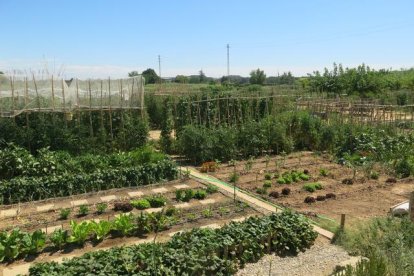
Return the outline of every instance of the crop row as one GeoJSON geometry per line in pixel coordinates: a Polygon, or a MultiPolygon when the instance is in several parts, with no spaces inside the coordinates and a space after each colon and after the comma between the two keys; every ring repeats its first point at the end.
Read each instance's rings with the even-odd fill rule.
{"type": "Polygon", "coordinates": [[[0,204],[10,204],[44,199],[57,197],[61,197],[84,193],[111,189],[116,188],[128,187],[145,185],[163,180],[172,180],[177,177],[178,171],[174,162],[168,159],[164,159],[155,163],[149,163],[134,167],[111,169],[99,171],[89,174],[77,174],[67,173],[59,175],[44,176],[38,177],[21,177],[8,180],[0,181],[0,204]]]}
{"type": "Polygon", "coordinates": [[[231,223],[220,229],[195,229],[191,231],[174,235],[168,243],[148,243],[88,253],[80,257],[71,259],[59,264],[55,262],[37,264],[30,268],[30,275],[84,275],[88,274],[101,275],[230,275],[236,272],[239,266],[259,260],[266,253],[275,252],[282,255],[289,254],[296,254],[312,245],[317,236],[310,224],[303,216],[286,211],[281,213],[259,218],[254,216],[241,223],[231,223]]]}

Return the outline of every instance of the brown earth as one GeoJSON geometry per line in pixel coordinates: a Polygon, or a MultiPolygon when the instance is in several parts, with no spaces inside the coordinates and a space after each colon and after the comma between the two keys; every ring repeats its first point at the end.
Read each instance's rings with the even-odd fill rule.
{"type": "MultiPolygon", "coordinates": [[[[339,222],[341,214],[346,214],[348,223],[352,224],[364,219],[388,214],[390,207],[409,198],[409,193],[414,190],[414,179],[402,179],[393,184],[385,182],[390,176],[386,174],[384,170],[379,167],[375,167],[376,171],[380,173],[379,180],[367,179],[362,171],[357,171],[356,180],[353,185],[342,184],[342,180],[346,178],[352,178],[353,174],[352,169],[335,163],[329,155],[318,155],[311,152],[301,152],[286,156],[284,163],[282,157],[271,157],[266,167],[266,157],[253,160],[252,168],[248,170],[247,161],[241,161],[236,164],[236,172],[241,175],[237,183],[237,187],[251,192],[259,196],[256,192],[256,188],[261,188],[265,180],[264,177],[266,173],[280,173],[293,170],[300,172],[306,169],[310,172],[311,180],[288,184],[277,184],[276,179],[272,178],[272,187],[267,190],[267,195],[262,196],[267,200],[285,207],[289,207],[304,213],[310,212],[327,216],[339,222]],[[304,203],[304,199],[308,196],[324,195],[328,193],[334,193],[336,198],[310,204],[304,203]],[[303,185],[312,182],[320,182],[324,188],[313,193],[303,190],[303,185]],[[281,195],[281,190],[286,187],[291,188],[291,193],[287,196],[281,196],[277,199],[267,196],[271,191],[278,191],[281,195]],[[324,177],[320,175],[320,168],[328,170],[330,175],[324,177]],[[278,168],[274,162],[278,159],[278,168]]],[[[220,179],[228,182],[235,168],[227,164],[222,164],[218,170],[211,174],[220,179]]]]}

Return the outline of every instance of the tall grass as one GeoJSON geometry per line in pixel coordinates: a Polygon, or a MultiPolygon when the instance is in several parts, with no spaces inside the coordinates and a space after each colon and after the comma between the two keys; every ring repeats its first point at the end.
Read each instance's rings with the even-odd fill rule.
{"type": "Polygon", "coordinates": [[[414,224],[406,218],[376,218],[365,224],[360,225],[353,229],[347,230],[344,232],[338,231],[334,242],[344,247],[352,254],[365,256],[371,260],[367,263],[360,263],[352,272],[349,267],[348,270],[354,274],[344,274],[347,275],[389,275],[396,276],[413,275],[414,271],[414,224]],[[358,274],[363,272],[366,274],[358,274]]]}

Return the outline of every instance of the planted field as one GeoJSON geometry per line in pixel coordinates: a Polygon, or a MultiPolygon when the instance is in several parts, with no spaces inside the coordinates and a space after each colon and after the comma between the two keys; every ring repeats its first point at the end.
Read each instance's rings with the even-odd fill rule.
{"type": "Polygon", "coordinates": [[[386,215],[392,205],[408,199],[409,193],[414,187],[414,181],[410,179],[395,180],[392,176],[387,175],[381,168],[371,168],[369,175],[359,167],[354,178],[354,169],[336,163],[327,155],[320,155],[310,152],[300,152],[281,157],[266,157],[237,162],[235,167],[231,164],[221,164],[217,170],[211,174],[224,181],[236,183],[237,187],[270,201],[278,205],[291,208],[300,212],[324,215],[339,221],[341,214],[347,214],[350,222],[380,215],[386,215]]]}
{"type": "Polygon", "coordinates": [[[109,248],[115,245],[123,245],[141,243],[153,238],[156,232],[158,241],[167,240],[175,233],[195,227],[207,227],[216,228],[231,221],[241,221],[248,217],[260,214],[244,203],[236,202],[220,193],[214,188],[189,179],[184,179],[145,187],[109,190],[104,193],[95,193],[81,196],[51,200],[47,202],[34,202],[22,205],[17,217],[4,217],[0,225],[2,241],[6,248],[1,255],[2,261],[13,262],[5,269],[10,271],[23,265],[27,268],[26,261],[42,262],[52,260],[58,260],[66,256],[79,256],[86,252],[109,248]],[[10,231],[11,225],[18,226],[19,230],[10,231]],[[13,244],[17,250],[11,251],[7,246],[13,244]],[[63,218],[64,211],[69,211],[63,218]]]}

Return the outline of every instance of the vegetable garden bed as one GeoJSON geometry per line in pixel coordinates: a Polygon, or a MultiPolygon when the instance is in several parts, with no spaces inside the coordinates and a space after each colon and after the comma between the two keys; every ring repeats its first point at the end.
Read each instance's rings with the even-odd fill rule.
{"type": "Polygon", "coordinates": [[[232,164],[222,163],[215,172],[209,173],[222,180],[230,183],[235,180],[238,187],[279,205],[292,208],[303,213],[313,215],[317,214],[327,216],[339,222],[340,215],[344,213],[348,215],[347,223],[353,223],[358,220],[370,217],[387,214],[389,207],[408,198],[410,190],[414,189],[414,181],[408,178],[399,180],[395,183],[388,181],[393,178],[379,168],[374,168],[378,174],[373,176],[378,179],[367,178],[364,172],[359,167],[354,183],[349,185],[343,183],[343,179],[353,179],[353,169],[335,163],[329,155],[320,155],[310,152],[298,152],[286,156],[264,157],[236,162],[236,168],[232,164]],[[305,198],[309,202],[305,204],[305,198]]]}

